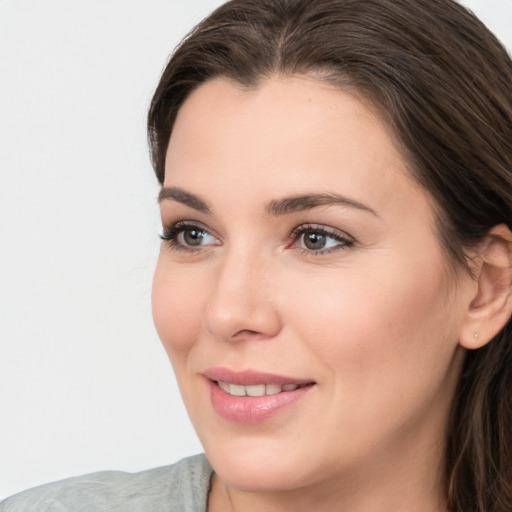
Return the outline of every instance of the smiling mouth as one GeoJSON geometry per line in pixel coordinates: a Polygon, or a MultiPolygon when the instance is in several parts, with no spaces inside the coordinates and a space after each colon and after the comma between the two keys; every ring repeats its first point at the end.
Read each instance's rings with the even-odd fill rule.
{"type": "Polygon", "coordinates": [[[311,386],[315,383],[312,382],[304,384],[272,384],[242,385],[234,384],[218,380],[216,383],[223,391],[232,396],[241,397],[259,397],[279,394],[285,392],[291,392],[303,387],[311,386]]]}
{"type": "Polygon", "coordinates": [[[250,369],[237,371],[221,367],[212,367],[204,371],[203,375],[207,380],[212,408],[220,418],[231,423],[250,425],[263,424],[293,405],[301,402],[318,383],[307,378],[303,379],[292,376],[279,375],[250,369]]]}

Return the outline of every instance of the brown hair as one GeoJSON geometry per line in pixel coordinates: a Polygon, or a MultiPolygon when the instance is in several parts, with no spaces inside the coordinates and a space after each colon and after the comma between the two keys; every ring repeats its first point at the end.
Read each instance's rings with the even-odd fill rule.
{"type": "MultiPolygon", "coordinates": [[[[379,108],[397,136],[414,177],[432,196],[436,205],[439,233],[451,261],[468,266],[466,250],[482,239],[494,225],[503,223],[512,228],[512,63],[505,49],[486,27],[470,12],[452,0],[234,0],[223,5],[196,27],[174,52],[163,74],[151,103],[148,120],[148,134],[153,164],[158,180],[163,183],[166,151],[175,119],[182,104],[195,88],[212,78],[223,76],[248,87],[255,87],[261,79],[274,74],[312,74],[342,88],[356,90],[379,108]]],[[[454,403],[449,431],[446,472],[449,507],[452,512],[510,512],[512,508],[512,331],[510,322],[486,347],[468,352],[454,403]]]]}

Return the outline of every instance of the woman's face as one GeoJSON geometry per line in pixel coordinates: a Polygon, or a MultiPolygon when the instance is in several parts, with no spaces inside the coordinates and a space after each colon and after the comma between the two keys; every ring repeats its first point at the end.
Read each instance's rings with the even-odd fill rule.
{"type": "Polygon", "coordinates": [[[426,194],[413,181],[386,125],[371,108],[347,94],[306,77],[265,79],[256,89],[245,89],[219,78],[197,88],[180,110],[168,148],[164,188],[160,197],[162,223],[168,239],[162,245],[153,286],[153,310],[156,327],[171,361],[191,420],[219,477],[231,487],[248,490],[282,490],[326,483],[348,474],[355,483],[359,474],[378,482],[383,472],[401,471],[409,477],[416,467],[435,480],[443,449],[444,429],[463,354],[457,343],[473,284],[468,277],[449,275],[436,231],[432,207],[426,194]]]}

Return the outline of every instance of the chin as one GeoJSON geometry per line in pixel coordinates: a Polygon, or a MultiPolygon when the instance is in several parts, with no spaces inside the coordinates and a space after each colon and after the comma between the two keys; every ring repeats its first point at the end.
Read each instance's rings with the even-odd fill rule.
{"type": "Polygon", "coordinates": [[[291,490],[303,486],[302,475],[298,474],[297,467],[293,470],[291,465],[287,464],[273,458],[267,457],[264,461],[261,455],[257,458],[253,456],[249,457],[243,457],[232,455],[221,454],[217,458],[209,459],[216,473],[223,482],[229,487],[246,492],[275,492],[291,490]]]}
{"type": "Polygon", "coordinates": [[[226,444],[215,442],[214,448],[205,445],[205,452],[217,475],[229,487],[246,492],[274,492],[291,490],[303,487],[312,483],[315,464],[310,455],[301,453],[297,448],[283,446],[282,440],[279,444],[270,440],[240,439],[232,440],[226,444]]]}

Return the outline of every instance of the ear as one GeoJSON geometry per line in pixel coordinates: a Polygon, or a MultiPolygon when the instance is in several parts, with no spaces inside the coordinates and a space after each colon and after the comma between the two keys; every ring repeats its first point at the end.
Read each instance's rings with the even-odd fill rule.
{"type": "Polygon", "coordinates": [[[477,349],[491,341],[507,323],[512,313],[512,233],[503,223],[491,229],[479,247],[479,251],[475,258],[473,271],[476,275],[476,292],[470,303],[460,335],[459,341],[460,345],[468,349],[477,349]]]}

